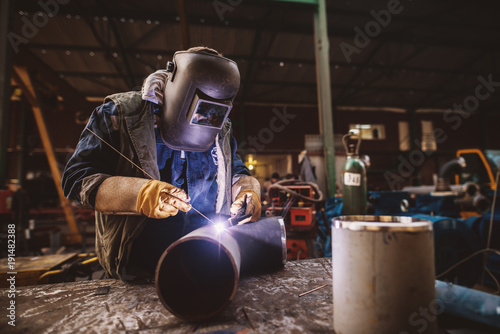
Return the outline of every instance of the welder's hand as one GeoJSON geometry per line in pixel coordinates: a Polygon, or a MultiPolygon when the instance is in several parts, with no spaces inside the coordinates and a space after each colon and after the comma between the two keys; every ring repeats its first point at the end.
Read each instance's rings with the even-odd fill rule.
{"type": "Polygon", "coordinates": [[[191,205],[188,203],[190,199],[183,190],[168,183],[156,180],[151,180],[143,185],[138,194],[136,207],[138,213],[146,215],[148,217],[158,219],[176,215],[179,210],[186,212],[191,209],[191,205]]]}
{"type": "Polygon", "coordinates": [[[246,210],[242,214],[252,213],[252,218],[241,221],[239,224],[243,224],[249,221],[255,222],[260,218],[261,214],[260,186],[259,182],[254,178],[250,176],[242,176],[238,181],[234,183],[232,187],[233,199],[233,203],[230,209],[231,215],[232,217],[236,216],[239,212],[241,208],[246,206],[246,210]]]}
{"type": "Polygon", "coordinates": [[[254,222],[258,220],[261,216],[261,204],[259,196],[252,190],[242,190],[238,195],[230,208],[231,216],[232,217],[236,216],[242,207],[245,206],[246,201],[246,209],[243,214],[251,213],[253,215],[249,218],[241,221],[237,224],[243,224],[249,222],[249,221],[254,222]]]}

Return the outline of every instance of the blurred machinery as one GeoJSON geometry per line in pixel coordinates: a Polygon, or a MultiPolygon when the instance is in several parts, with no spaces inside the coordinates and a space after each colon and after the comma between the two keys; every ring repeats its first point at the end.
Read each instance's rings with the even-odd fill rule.
{"type": "Polygon", "coordinates": [[[316,204],[323,201],[323,194],[315,183],[290,180],[284,180],[271,185],[269,189],[270,205],[266,210],[266,216],[282,216],[285,223],[287,238],[287,259],[290,260],[313,257],[315,248],[314,246],[317,228],[316,213],[316,204]]]}
{"type": "Polygon", "coordinates": [[[0,215],[7,214],[11,214],[12,212],[12,201],[13,191],[9,189],[1,189],[0,192],[0,215]]]}
{"type": "MultiPolygon", "coordinates": [[[[500,203],[496,200],[498,184],[500,151],[482,151],[477,149],[457,150],[457,157],[443,165],[439,172],[436,185],[430,186],[404,187],[401,191],[368,191],[368,215],[379,215],[408,216],[428,220],[433,223],[435,250],[436,278],[472,288],[481,279],[484,285],[495,287],[500,279],[500,256],[497,252],[500,248],[500,203]]],[[[332,218],[343,214],[344,204],[342,198],[330,198],[325,205],[326,219],[317,214],[319,222],[318,243],[324,245],[325,256],[330,256],[331,247],[328,232],[332,218]]]]}

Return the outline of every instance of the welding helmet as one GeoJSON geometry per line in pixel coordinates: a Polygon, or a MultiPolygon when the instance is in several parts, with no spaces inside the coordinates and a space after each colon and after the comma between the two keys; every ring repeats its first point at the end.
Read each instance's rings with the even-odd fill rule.
{"type": "Polygon", "coordinates": [[[169,77],[165,85],[163,111],[160,116],[160,121],[159,125],[161,136],[166,145],[172,149],[201,152],[206,151],[213,145],[216,136],[224,124],[240,85],[240,75],[236,62],[221,56],[200,51],[179,51],[174,54],[173,59],[167,66],[169,77]]]}

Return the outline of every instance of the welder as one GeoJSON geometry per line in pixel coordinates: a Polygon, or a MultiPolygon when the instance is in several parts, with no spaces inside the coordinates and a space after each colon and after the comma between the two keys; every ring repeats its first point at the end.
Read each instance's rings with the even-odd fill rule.
{"type": "Polygon", "coordinates": [[[218,217],[228,217],[246,206],[245,213],[252,213],[250,221],[259,220],[261,210],[259,182],[250,173],[236,152],[236,144],[228,115],[240,85],[240,74],[236,63],[208,47],[196,47],[188,50],[176,52],[165,70],[159,70],[147,77],[141,90],[116,94],[106,97],[103,104],[94,110],[64,171],[62,181],[65,196],[96,210],[96,251],[101,264],[109,276],[131,282],[146,282],[154,277],[154,271],[159,258],[167,247],[182,236],[218,217]]]}

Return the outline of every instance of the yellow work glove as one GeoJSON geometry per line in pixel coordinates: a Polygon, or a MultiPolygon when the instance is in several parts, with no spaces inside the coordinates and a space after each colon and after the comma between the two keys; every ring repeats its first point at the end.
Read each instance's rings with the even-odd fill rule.
{"type": "Polygon", "coordinates": [[[234,200],[232,205],[230,209],[231,217],[235,216],[246,201],[246,210],[244,214],[251,213],[252,215],[250,219],[246,219],[238,223],[243,224],[250,221],[254,222],[260,219],[261,215],[260,185],[258,181],[254,178],[250,176],[242,176],[232,187],[232,191],[234,200]]]}
{"type": "Polygon", "coordinates": [[[138,194],[136,207],[138,213],[146,215],[148,217],[158,219],[176,215],[179,210],[186,212],[191,209],[191,205],[188,203],[190,199],[183,190],[168,183],[156,180],[151,180],[143,185],[138,194]]]}

